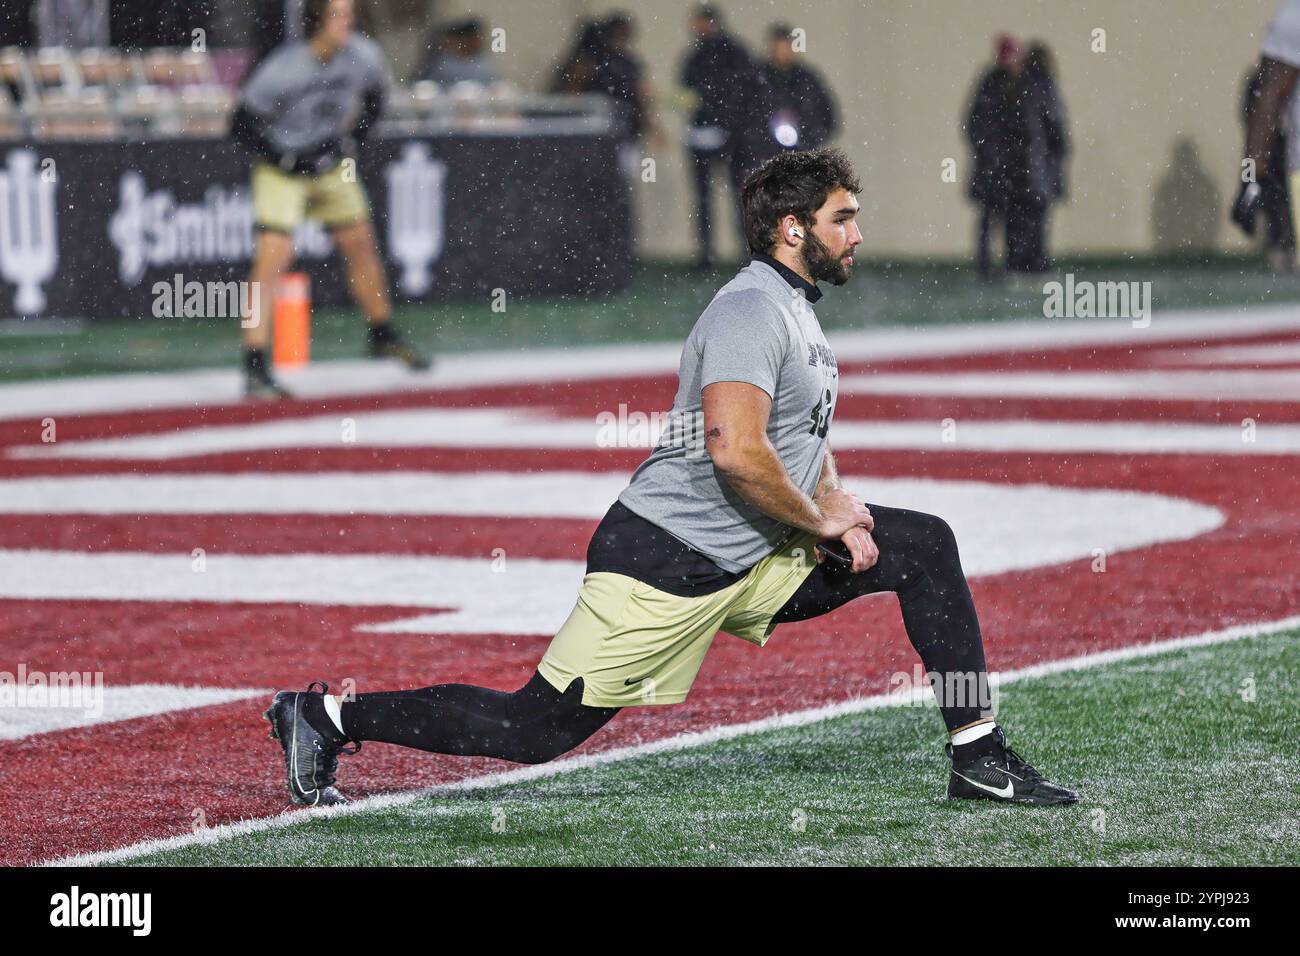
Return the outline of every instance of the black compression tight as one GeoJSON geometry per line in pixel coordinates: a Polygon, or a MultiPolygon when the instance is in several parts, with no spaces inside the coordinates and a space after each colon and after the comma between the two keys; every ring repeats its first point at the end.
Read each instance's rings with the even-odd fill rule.
{"type": "Polygon", "coordinates": [[[438,753],[469,756],[488,756],[529,764],[546,762],[572,749],[596,732],[618,712],[618,708],[596,708],[582,705],[583,683],[579,677],[561,694],[538,672],[525,686],[512,693],[469,685],[447,684],[414,690],[361,694],[341,708],[344,731],[350,739],[386,742],[438,753]]]}
{"type": "MultiPolygon", "coordinates": [[[[343,728],[350,739],[386,742],[438,753],[495,757],[522,763],[544,763],[572,749],[602,728],[619,710],[582,705],[583,683],[579,677],[561,694],[536,672],[525,686],[512,693],[462,684],[446,684],[414,690],[363,694],[342,707],[343,728]]],[[[798,621],[828,613],[855,598],[883,591],[897,592],[907,633],[928,671],[942,675],[957,687],[971,674],[986,681],[983,648],[977,616],[961,566],[953,532],[941,518],[917,512],[869,504],[875,523],[874,537],[881,554],[876,566],[857,575],[829,560],[817,567],[775,617],[777,623],[798,621]]],[[[939,693],[941,712],[950,731],[978,720],[987,713],[970,694],[958,701],[939,693]]]]}
{"type": "Polygon", "coordinates": [[[872,534],[880,553],[877,564],[861,574],[828,559],[818,566],[773,619],[779,624],[821,616],[858,597],[881,592],[897,592],[907,635],[930,675],[943,675],[945,691],[934,685],[947,728],[951,731],[988,716],[987,679],[981,632],[974,604],[961,566],[955,536],[946,522],[936,516],[919,512],[868,504],[875,522],[872,534]]]}

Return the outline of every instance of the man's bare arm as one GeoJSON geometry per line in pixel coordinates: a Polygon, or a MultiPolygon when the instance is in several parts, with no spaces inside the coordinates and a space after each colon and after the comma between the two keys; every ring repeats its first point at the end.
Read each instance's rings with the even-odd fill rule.
{"type": "MultiPolygon", "coordinates": [[[[877,563],[879,556],[879,550],[871,536],[871,532],[874,528],[874,515],[872,520],[862,525],[857,525],[840,534],[840,539],[848,549],[852,560],[851,571],[858,573],[869,569],[877,563]]],[[[839,490],[843,488],[831,450],[827,448],[823,461],[815,498],[834,490],[839,490]]],[[[823,562],[823,556],[819,550],[817,558],[819,564],[823,562]]]]}
{"type": "Polygon", "coordinates": [[[824,456],[821,468],[821,473],[814,498],[828,491],[841,489],[842,487],[839,477],[837,467],[831,451],[828,446],[824,456]]]}
{"type": "Polygon", "coordinates": [[[741,382],[719,382],[708,385],[702,392],[705,440],[705,447],[714,465],[730,485],[744,500],[775,519],[823,538],[838,537],[851,527],[870,521],[870,514],[857,499],[837,488],[812,499],[793,482],[765,433],[771,406],[771,396],[756,386],[741,382]]]}

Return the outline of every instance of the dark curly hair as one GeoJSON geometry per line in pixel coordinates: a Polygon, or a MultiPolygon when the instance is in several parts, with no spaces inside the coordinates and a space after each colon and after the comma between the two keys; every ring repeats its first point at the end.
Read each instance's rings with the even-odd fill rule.
{"type": "Polygon", "coordinates": [[[323,24],[328,7],[331,0],[304,0],[301,11],[301,18],[304,38],[310,40],[317,34],[323,24]]]}
{"type": "Polygon", "coordinates": [[[793,214],[806,228],[813,226],[816,211],[824,204],[830,192],[841,187],[856,195],[861,191],[860,183],[847,157],[837,149],[823,148],[814,150],[783,152],[768,160],[745,179],[741,197],[746,239],[751,254],[769,254],[775,242],[774,232],[780,219],[793,214]]]}

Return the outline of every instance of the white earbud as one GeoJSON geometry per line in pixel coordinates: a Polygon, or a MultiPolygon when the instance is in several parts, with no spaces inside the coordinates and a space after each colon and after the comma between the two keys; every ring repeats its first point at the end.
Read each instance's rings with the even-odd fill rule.
{"type": "Polygon", "coordinates": [[[788,231],[790,236],[794,238],[803,238],[803,234],[795,227],[791,226],[788,231]]]}

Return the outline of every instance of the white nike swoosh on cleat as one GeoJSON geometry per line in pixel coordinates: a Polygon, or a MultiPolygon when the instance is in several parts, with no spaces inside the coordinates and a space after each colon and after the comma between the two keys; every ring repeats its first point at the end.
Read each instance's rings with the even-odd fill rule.
{"type": "Polygon", "coordinates": [[[954,770],[953,772],[964,780],[979,788],[1004,799],[1010,799],[1014,794],[1014,786],[1009,780],[1004,788],[996,788],[971,779],[954,770]]]}

